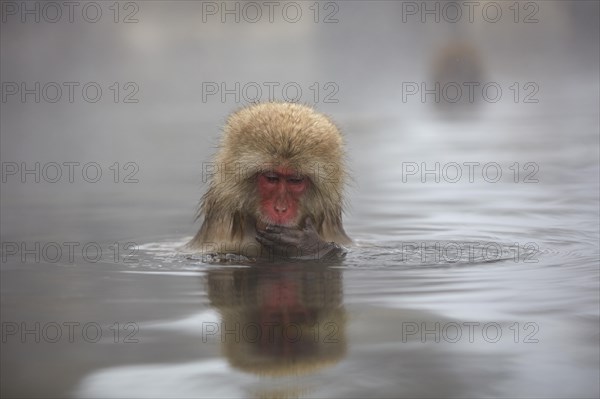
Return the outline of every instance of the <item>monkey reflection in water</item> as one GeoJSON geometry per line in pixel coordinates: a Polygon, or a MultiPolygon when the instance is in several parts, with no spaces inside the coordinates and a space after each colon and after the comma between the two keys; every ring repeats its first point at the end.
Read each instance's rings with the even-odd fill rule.
{"type": "Polygon", "coordinates": [[[329,259],[343,257],[347,251],[341,246],[352,242],[344,230],[342,222],[343,192],[347,177],[344,164],[344,147],[342,135],[329,118],[304,105],[288,103],[271,102],[252,105],[230,115],[224,128],[219,149],[212,163],[204,165],[203,177],[209,179],[209,188],[201,200],[198,217],[204,219],[201,227],[187,247],[193,251],[220,256],[231,254],[257,258],[329,259]]]}
{"type": "Polygon", "coordinates": [[[220,312],[221,320],[218,326],[211,326],[210,331],[203,331],[204,338],[219,339],[224,353],[232,366],[241,370],[261,375],[277,376],[309,373],[339,362],[346,354],[345,326],[346,320],[343,299],[341,271],[317,265],[295,264],[294,265],[262,266],[256,265],[249,268],[237,268],[227,267],[209,270],[207,278],[210,303],[220,312]]]}

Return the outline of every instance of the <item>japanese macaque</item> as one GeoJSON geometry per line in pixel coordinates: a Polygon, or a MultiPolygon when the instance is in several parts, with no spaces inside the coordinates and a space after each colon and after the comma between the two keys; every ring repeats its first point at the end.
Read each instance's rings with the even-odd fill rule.
{"type": "Polygon", "coordinates": [[[481,101],[484,73],[484,68],[482,58],[479,49],[465,40],[455,40],[446,45],[437,53],[433,63],[433,78],[435,83],[439,85],[440,99],[436,104],[441,110],[453,112],[460,110],[472,111],[473,106],[481,101]]]}
{"type": "Polygon", "coordinates": [[[341,245],[351,243],[342,226],[343,192],[347,176],[345,171],[343,140],[338,128],[325,116],[304,105],[273,102],[253,105],[235,112],[228,118],[214,163],[204,170],[210,181],[208,190],[202,198],[198,216],[204,218],[201,228],[188,246],[195,250],[212,254],[235,254],[251,257],[272,257],[319,259],[346,254],[341,245]]]}
{"type": "Polygon", "coordinates": [[[434,61],[434,79],[442,84],[450,82],[457,82],[460,84],[464,82],[470,82],[481,83],[481,79],[483,74],[483,69],[481,57],[479,50],[474,46],[465,41],[456,41],[446,45],[438,53],[434,61]]]}

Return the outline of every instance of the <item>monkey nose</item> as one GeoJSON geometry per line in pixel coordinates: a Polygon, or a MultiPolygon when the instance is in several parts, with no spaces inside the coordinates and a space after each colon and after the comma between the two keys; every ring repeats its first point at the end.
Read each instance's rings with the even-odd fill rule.
{"type": "Polygon", "coordinates": [[[281,214],[286,213],[288,208],[287,209],[287,204],[275,204],[274,208],[276,212],[281,214]]]}

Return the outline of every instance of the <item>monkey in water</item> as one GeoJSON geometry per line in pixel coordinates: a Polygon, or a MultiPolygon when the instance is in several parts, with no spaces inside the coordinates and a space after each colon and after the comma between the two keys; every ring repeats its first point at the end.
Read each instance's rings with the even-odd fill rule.
{"type": "Polygon", "coordinates": [[[344,145],[341,133],[329,118],[307,106],[293,103],[269,102],[248,106],[230,115],[224,128],[218,151],[212,163],[204,167],[205,176],[209,181],[209,188],[201,200],[198,216],[204,219],[199,231],[188,245],[192,250],[219,255],[231,254],[260,258],[272,257],[302,259],[318,259],[344,256],[346,251],[341,245],[352,243],[343,228],[342,215],[344,205],[343,192],[347,177],[344,164],[344,145]]]}

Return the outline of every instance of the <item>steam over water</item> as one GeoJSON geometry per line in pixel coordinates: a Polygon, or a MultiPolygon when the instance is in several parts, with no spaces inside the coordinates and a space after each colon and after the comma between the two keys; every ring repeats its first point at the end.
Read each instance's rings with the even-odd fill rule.
{"type": "Polygon", "coordinates": [[[478,4],[471,23],[464,8],[460,18],[444,3],[426,2],[440,17],[421,15],[422,2],[334,2],[313,4],[298,2],[303,14],[297,22],[289,5],[285,19],[276,7],[270,23],[263,3],[261,18],[245,3],[227,3],[239,16],[223,14],[221,2],[157,2],[119,3],[118,24],[111,3],[98,3],[103,15],[95,24],[84,19],[77,8],[70,23],[67,8],[55,24],[53,10],[40,4],[39,23],[29,13],[21,23],[21,2],[3,4],[0,45],[2,49],[1,158],[1,391],[7,397],[599,397],[599,382],[599,105],[598,3],[584,1],[522,2],[517,16],[511,2],[496,2],[503,15],[494,24],[490,1],[478,4]],[[227,114],[250,100],[293,97],[300,87],[299,99],[330,115],[345,134],[351,179],[347,192],[346,232],[356,241],[341,262],[251,262],[208,263],[205,257],[179,250],[200,227],[194,220],[195,207],[206,186],[205,172],[227,114]]]}

